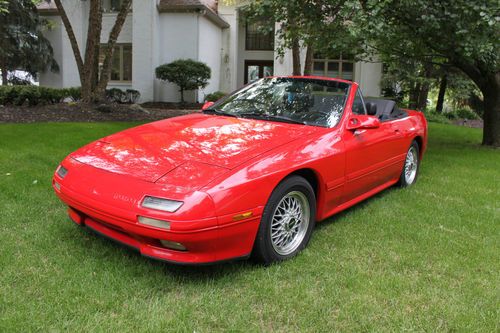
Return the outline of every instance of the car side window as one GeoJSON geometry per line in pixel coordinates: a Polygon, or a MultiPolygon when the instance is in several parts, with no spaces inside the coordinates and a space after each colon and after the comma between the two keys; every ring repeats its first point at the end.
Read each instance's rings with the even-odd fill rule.
{"type": "Polygon", "coordinates": [[[358,89],[353,103],[352,110],[353,114],[364,115],[366,115],[367,114],[366,109],[363,98],[361,94],[359,87],[358,89]]]}

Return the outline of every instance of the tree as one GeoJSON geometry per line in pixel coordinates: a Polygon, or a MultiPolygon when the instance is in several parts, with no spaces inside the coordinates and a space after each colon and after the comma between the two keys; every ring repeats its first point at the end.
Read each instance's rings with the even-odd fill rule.
{"type": "Polygon", "coordinates": [[[89,20],[86,43],[84,58],[83,58],[71,23],[68,17],[61,0],[54,0],[69,39],[78,69],[82,90],[82,101],[87,103],[101,100],[105,98],[105,91],[110,78],[111,66],[115,45],[131,7],[132,0],[123,0],[122,5],[109,35],[102,68],[99,73],[98,68],[100,41],[102,26],[102,0],[89,0],[89,20]]]}
{"type": "Polygon", "coordinates": [[[53,51],[49,41],[43,35],[43,30],[47,28],[47,22],[39,17],[36,7],[31,0],[15,0],[17,1],[0,2],[0,67],[2,74],[2,82],[5,86],[9,81],[8,71],[20,70],[27,71],[32,77],[36,76],[38,72],[48,68],[54,71],[58,71],[58,66],[53,57],[53,51]]]}
{"type": "Polygon", "coordinates": [[[405,55],[410,58],[440,64],[449,64],[459,69],[473,81],[482,92],[484,103],[484,119],[483,144],[498,147],[500,146],[500,46],[498,42],[500,35],[500,22],[498,18],[498,0],[478,0],[474,1],[462,0],[437,0],[433,1],[423,0],[408,1],[390,0],[381,1],[373,0],[360,0],[365,16],[359,24],[364,27],[365,35],[375,41],[375,47],[390,53],[405,55]]]}
{"type": "MultiPolygon", "coordinates": [[[[279,23],[279,28],[276,33],[279,42],[275,49],[282,56],[286,49],[291,49],[292,53],[293,70],[291,74],[296,75],[302,75],[301,67],[300,50],[301,45],[307,48],[303,75],[310,75],[312,71],[314,53],[319,52],[326,56],[333,51],[338,52],[351,48],[360,45],[353,42],[354,36],[348,28],[350,20],[359,8],[359,3],[355,1],[329,0],[256,0],[244,8],[245,19],[252,21],[261,21],[263,17],[267,21],[279,23]]],[[[270,27],[262,27],[267,30],[270,27]]]]}
{"type": "Polygon", "coordinates": [[[181,95],[181,102],[184,103],[184,90],[193,90],[206,87],[211,76],[211,69],[206,64],[190,59],[180,59],[171,63],[158,66],[155,71],[158,79],[165,81],[169,81],[179,86],[181,95]]]}

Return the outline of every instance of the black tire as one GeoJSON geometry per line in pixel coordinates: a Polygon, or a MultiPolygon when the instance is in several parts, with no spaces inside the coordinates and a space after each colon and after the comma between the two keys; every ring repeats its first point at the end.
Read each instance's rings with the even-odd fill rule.
{"type": "Polygon", "coordinates": [[[398,183],[399,187],[407,187],[413,185],[417,180],[420,167],[420,151],[418,143],[414,140],[408,149],[403,167],[398,183]],[[408,169],[408,165],[410,157],[409,158],[410,151],[415,155],[414,159],[411,163],[412,172],[413,176],[409,177],[407,173],[408,169]]]}
{"type": "MultiPolygon", "coordinates": [[[[273,191],[265,207],[254,246],[252,254],[253,259],[259,262],[267,264],[288,259],[294,256],[304,248],[308,243],[312,233],[315,223],[316,213],[316,200],[313,188],[307,180],[299,176],[290,176],[281,182],[273,191]],[[276,250],[277,244],[272,238],[271,231],[279,223],[272,224],[275,213],[279,214],[278,205],[286,204],[286,200],[297,200],[299,205],[307,203],[309,206],[309,214],[303,213],[307,210],[305,206],[301,206],[301,217],[302,221],[298,223],[296,218],[288,219],[288,221],[294,220],[294,221],[282,224],[283,229],[275,230],[282,233],[286,232],[283,225],[287,223],[287,228],[298,229],[296,237],[291,239],[291,243],[296,244],[289,247],[290,253],[280,253],[276,250]],[[302,224],[302,228],[297,226],[302,224]]],[[[281,217],[281,222],[286,218],[281,217]]]]}

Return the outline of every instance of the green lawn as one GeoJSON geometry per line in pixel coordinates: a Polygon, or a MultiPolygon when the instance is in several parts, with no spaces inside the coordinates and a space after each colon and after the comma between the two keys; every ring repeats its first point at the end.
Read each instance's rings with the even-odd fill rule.
{"type": "Polygon", "coordinates": [[[454,331],[499,332],[500,323],[500,151],[480,147],[480,130],[435,124],[430,125],[430,141],[417,184],[409,189],[390,189],[365,202],[318,225],[308,248],[295,259],[267,268],[247,262],[196,268],[178,267],[147,259],[128,249],[97,237],[71,223],[51,188],[51,175],[58,164],[69,152],[90,141],[133,125],[129,123],[104,123],[100,124],[48,124],[0,125],[0,332],[24,331],[164,331],[209,332],[225,330],[238,331],[326,332],[333,331],[454,331]]]}

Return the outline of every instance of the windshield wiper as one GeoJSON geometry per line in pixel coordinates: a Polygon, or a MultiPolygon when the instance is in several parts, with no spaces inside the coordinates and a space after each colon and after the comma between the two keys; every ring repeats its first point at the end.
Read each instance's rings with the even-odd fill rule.
{"type": "Polygon", "coordinates": [[[221,110],[212,108],[209,108],[204,110],[203,109],[203,113],[209,114],[213,114],[225,116],[232,117],[237,117],[237,115],[231,113],[225,112],[221,110]]]}
{"type": "Polygon", "coordinates": [[[308,124],[304,121],[297,120],[282,116],[276,115],[272,115],[256,113],[239,113],[238,116],[257,119],[262,119],[266,120],[283,122],[297,124],[306,125],[308,124]]]}

